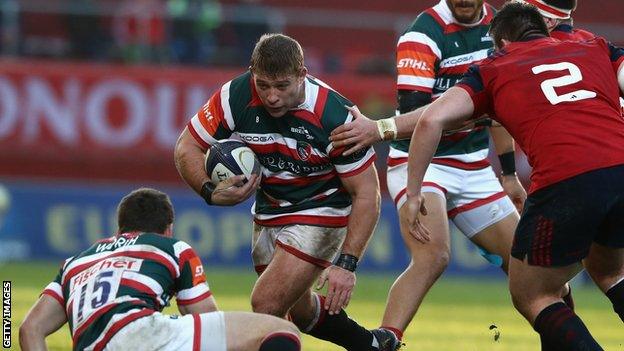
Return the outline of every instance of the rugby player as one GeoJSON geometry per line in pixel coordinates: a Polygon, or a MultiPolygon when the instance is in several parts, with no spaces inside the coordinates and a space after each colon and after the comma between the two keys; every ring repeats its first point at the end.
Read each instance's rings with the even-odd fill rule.
{"type": "MultiPolygon", "coordinates": [[[[22,350],[46,350],[45,338],[68,322],[74,350],[196,350],[219,351],[250,350],[271,351],[297,351],[301,349],[298,331],[292,323],[272,316],[248,312],[219,312],[206,280],[204,268],[195,252],[187,243],[173,238],[174,211],[168,195],[153,189],[141,188],[125,196],[118,205],[118,233],[65,260],[55,280],[48,285],[25,318],[19,330],[19,340],[22,350]],[[181,317],[160,313],[175,296],[181,317]]],[[[232,181],[226,181],[221,186],[231,186],[232,181]]]]}
{"type": "Polygon", "coordinates": [[[425,235],[418,214],[426,211],[426,200],[421,193],[424,175],[443,130],[456,127],[487,113],[506,128],[526,152],[533,168],[528,198],[515,235],[509,272],[512,299],[517,309],[552,348],[558,350],[602,350],[581,320],[560,298],[561,289],[583,266],[612,303],[615,311],[624,321],[624,195],[624,123],[619,105],[619,96],[624,89],[624,50],[614,47],[600,37],[580,42],[553,40],[538,10],[533,6],[515,2],[506,4],[492,21],[490,31],[498,51],[488,59],[472,67],[456,87],[450,89],[424,112],[413,134],[409,152],[407,202],[409,229],[415,236],[425,235]]]}
{"type": "Polygon", "coordinates": [[[234,205],[255,194],[252,258],[258,277],[250,299],[254,311],[290,319],[304,332],[354,351],[379,350],[394,350],[398,345],[395,335],[385,330],[368,331],[348,317],[344,309],[349,303],[356,281],[355,271],[375,227],[379,214],[380,195],[373,148],[366,148],[349,156],[342,156],[343,148],[334,148],[328,138],[332,130],[353,118],[345,107],[354,105],[323,82],[309,75],[304,63],[303,50],[297,41],[282,34],[268,34],[261,37],[253,50],[249,70],[223,85],[190,121],[178,140],[175,152],[176,165],[183,179],[211,205],[234,205]],[[214,190],[203,167],[204,154],[216,140],[230,138],[234,133],[254,151],[264,169],[262,177],[252,177],[247,183],[220,191],[214,190]],[[311,291],[316,280],[320,285],[328,284],[326,297],[311,291]]]}

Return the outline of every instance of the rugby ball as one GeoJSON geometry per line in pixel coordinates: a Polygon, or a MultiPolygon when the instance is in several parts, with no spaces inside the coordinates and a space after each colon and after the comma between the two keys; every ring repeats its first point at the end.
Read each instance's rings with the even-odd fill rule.
{"type": "Polygon", "coordinates": [[[238,140],[227,139],[220,140],[212,146],[208,151],[205,158],[205,170],[214,185],[233,176],[240,175],[245,175],[248,180],[252,174],[256,174],[260,175],[262,167],[255,154],[246,144],[238,140]]]}

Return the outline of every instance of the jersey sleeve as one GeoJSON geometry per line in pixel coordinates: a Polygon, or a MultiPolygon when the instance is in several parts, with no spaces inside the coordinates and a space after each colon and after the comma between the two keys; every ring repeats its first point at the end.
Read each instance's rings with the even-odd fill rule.
{"type": "Polygon", "coordinates": [[[489,114],[491,116],[495,116],[492,112],[490,95],[484,85],[481,73],[480,65],[472,65],[457,84],[454,86],[463,89],[470,95],[474,105],[473,119],[481,117],[485,114],[489,114]]]}
{"type": "Polygon", "coordinates": [[[65,302],[62,291],[62,285],[61,285],[64,268],[69,259],[63,261],[58,273],[53,281],[48,284],[44,289],[40,295],[48,295],[57,300],[62,307],[65,308],[65,302]]]}
{"type": "Polygon", "coordinates": [[[397,45],[397,90],[417,91],[431,94],[435,83],[436,66],[442,56],[441,51],[435,39],[434,29],[436,25],[430,15],[423,13],[416,20],[410,29],[403,34],[399,39],[397,45]]]}
{"type": "Polygon", "coordinates": [[[201,146],[207,149],[218,140],[229,138],[234,130],[235,125],[229,101],[229,95],[230,81],[219,90],[212,95],[212,96],[191,119],[187,125],[189,132],[201,146]]]}
{"type": "MultiPolygon", "coordinates": [[[[326,149],[331,161],[340,177],[347,177],[357,175],[369,167],[374,161],[376,157],[373,147],[368,147],[348,156],[342,155],[346,148],[344,147],[338,148],[334,148],[331,142],[328,142],[326,149]]],[[[323,113],[322,122],[324,129],[329,132],[341,125],[351,122],[353,118],[352,114],[343,106],[353,106],[352,102],[336,93],[332,92],[329,97],[323,113]]]]}
{"type": "Polygon", "coordinates": [[[175,283],[177,294],[176,298],[178,305],[186,305],[199,302],[211,296],[212,294],[206,281],[204,268],[199,257],[193,249],[186,243],[182,241],[178,241],[174,246],[176,257],[179,263],[180,274],[175,283]]]}

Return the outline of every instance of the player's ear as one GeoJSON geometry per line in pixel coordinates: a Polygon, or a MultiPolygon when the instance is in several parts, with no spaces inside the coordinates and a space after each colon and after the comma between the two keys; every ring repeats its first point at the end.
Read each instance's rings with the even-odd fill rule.
{"type": "Polygon", "coordinates": [[[169,225],[168,225],[163,234],[164,236],[169,237],[173,237],[173,223],[169,225]]]}
{"type": "Polygon", "coordinates": [[[301,70],[301,72],[299,78],[302,80],[307,76],[308,72],[307,68],[304,66],[301,70]]]}

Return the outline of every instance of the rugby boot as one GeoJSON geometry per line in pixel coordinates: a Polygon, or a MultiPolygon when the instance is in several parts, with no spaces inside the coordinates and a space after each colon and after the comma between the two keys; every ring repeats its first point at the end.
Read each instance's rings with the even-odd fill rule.
{"type": "Polygon", "coordinates": [[[377,342],[377,347],[374,346],[370,349],[373,351],[393,351],[398,350],[401,346],[401,342],[399,341],[394,333],[386,329],[382,328],[378,328],[376,329],[370,330],[377,342]]]}

